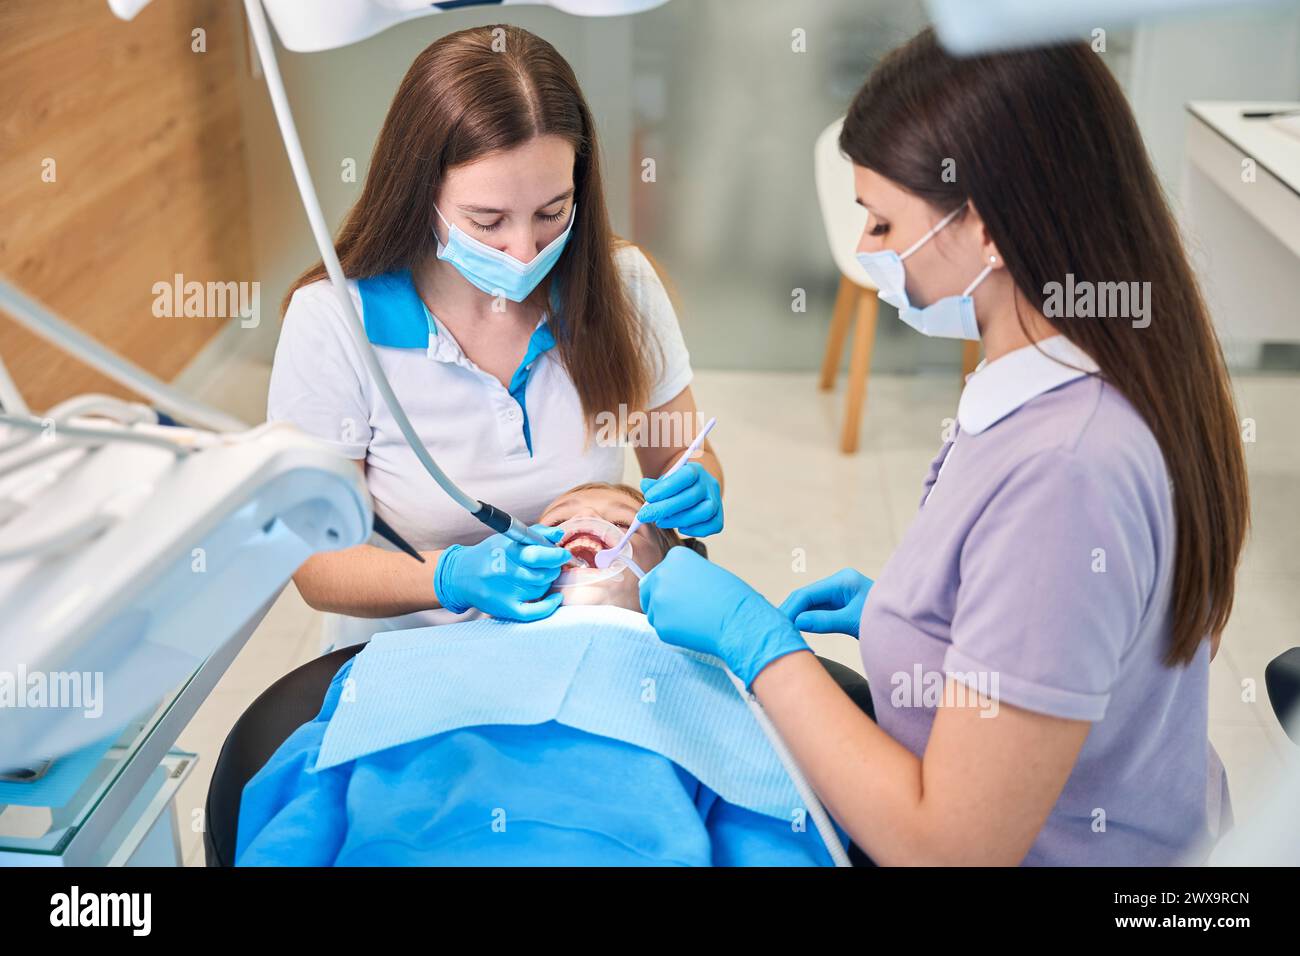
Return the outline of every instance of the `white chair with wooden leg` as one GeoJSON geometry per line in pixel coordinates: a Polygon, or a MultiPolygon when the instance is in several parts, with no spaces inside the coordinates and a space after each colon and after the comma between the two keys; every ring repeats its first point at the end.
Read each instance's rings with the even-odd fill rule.
{"type": "Polygon", "coordinates": [[[853,331],[848,387],[840,444],[843,453],[852,454],[857,448],[875,335],[878,303],[876,287],[856,259],[855,252],[867,220],[867,211],[854,201],[855,191],[851,162],[839,151],[838,140],[843,119],[834,122],[819,135],[814,148],[814,177],[827,238],[835,263],[841,274],[820,380],[820,389],[833,390],[845,343],[851,327],[853,331]]]}
{"type": "MultiPolygon", "coordinates": [[[[843,119],[831,123],[819,136],[814,147],[814,176],[825,229],[834,261],[841,274],[820,379],[820,389],[828,391],[833,389],[850,325],[854,332],[840,445],[843,453],[852,454],[857,450],[876,330],[878,306],[877,288],[856,259],[856,250],[867,221],[867,211],[856,203],[852,163],[839,151],[838,142],[843,119]]],[[[979,358],[979,342],[965,342],[963,352],[963,380],[975,367],[979,358]]]]}
{"type": "Polygon", "coordinates": [[[842,275],[835,305],[819,387],[825,391],[833,390],[846,339],[851,325],[853,333],[845,411],[840,443],[843,453],[852,454],[857,450],[862,412],[865,404],[866,389],[875,337],[878,307],[876,289],[860,286],[842,275]]]}

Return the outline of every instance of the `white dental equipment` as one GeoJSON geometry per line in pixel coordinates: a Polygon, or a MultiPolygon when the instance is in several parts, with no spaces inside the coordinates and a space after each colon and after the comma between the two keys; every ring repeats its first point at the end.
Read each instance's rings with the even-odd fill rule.
{"type": "MultiPolygon", "coordinates": [[[[436,3],[429,0],[331,0],[328,15],[322,15],[316,4],[295,0],[265,0],[265,6],[280,39],[287,49],[297,52],[314,52],[358,42],[402,22],[452,9],[462,9],[476,5],[497,7],[544,3],[566,13],[579,16],[609,16],[639,13],[661,5],[668,0],[479,0],[478,4],[471,2],[436,3]]],[[[115,0],[115,2],[139,2],[139,0],[115,0]]]]}
{"type": "Polygon", "coordinates": [[[1239,10],[1249,7],[1279,6],[1286,0],[1075,0],[1069,3],[1055,3],[1042,0],[985,0],[977,4],[966,0],[927,0],[926,5],[940,40],[946,49],[961,56],[1006,49],[1088,38],[1101,27],[1117,30],[1145,21],[1219,9],[1239,10]]]}
{"type": "MultiPolygon", "coordinates": [[[[687,448],[683,455],[660,477],[661,481],[673,474],[687,463],[700,448],[709,433],[717,423],[716,416],[709,419],[687,448]]],[[[597,568],[606,568],[618,557],[642,522],[634,518],[618,544],[611,548],[603,549],[595,555],[594,563],[597,568]]],[[[643,579],[646,574],[634,565],[628,564],[643,579]]]]}
{"type": "Polygon", "coordinates": [[[165,697],[270,601],[300,564],[315,552],[351,546],[367,539],[371,507],[360,473],[352,464],[288,426],[269,425],[231,436],[127,420],[143,407],[120,403],[118,421],[55,414],[34,434],[14,416],[0,416],[0,496],[4,546],[0,559],[0,694],[5,704],[0,722],[0,768],[69,753],[106,736],[165,697]]]}

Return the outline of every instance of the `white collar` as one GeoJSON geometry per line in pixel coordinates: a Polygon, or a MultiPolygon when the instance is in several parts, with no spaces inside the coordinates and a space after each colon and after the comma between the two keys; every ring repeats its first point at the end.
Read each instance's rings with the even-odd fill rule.
{"type": "Polygon", "coordinates": [[[1035,397],[1089,373],[1098,372],[1098,366],[1088,354],[1064,336],[1058,334],[1013,351],[990,363],[982,361],[968,377],[960,398],[957,417],[961,430],[973,434],[979,434],[1035,397]]]}

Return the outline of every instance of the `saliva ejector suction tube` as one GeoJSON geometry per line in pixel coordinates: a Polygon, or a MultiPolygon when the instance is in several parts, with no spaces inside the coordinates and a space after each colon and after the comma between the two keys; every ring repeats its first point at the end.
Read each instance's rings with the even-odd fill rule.
{"type": "Polygon", "coordinates": [[[628,568],[640,579],[646,575],[635,562],[632,541],[628,542],[607,568],[597,568],[594,557],[600,550],[615,547],[622,536],[623,529],[603,519],[592,516],[576,516],[556,525],[565,532],[559,546],[568,548],[574,559],[563,568],[553,586],[559,588],[592,585],[620,576],[628,568]]]}

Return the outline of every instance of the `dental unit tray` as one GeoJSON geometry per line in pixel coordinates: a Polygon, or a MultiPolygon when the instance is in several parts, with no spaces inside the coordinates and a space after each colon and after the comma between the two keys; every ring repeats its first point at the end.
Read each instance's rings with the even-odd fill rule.
{"type": "Polygon", "coordinates": [[[359,470],[349,461],[288,425],[269,424],[236,435],[144,424],[127,426],[84,418],[70,420],[67,428],[100,429],[107,439],[93,448],[57,438],[61,427],[18,444],[21,431],[0,423],[0,616],[0,694],[11,695],[0,709],[0,768],[77,751],[156,705],[269,602],[303,561],[316,552],[354,546],[369,538],[372,508],[359,470]],[[31,690],[41,683],[70,707],[39,706],[31,690]],[[122,433],[164,439],[154,444],[120,440],[122,433]],[[165,447],[165,440],[184,446],[183,454],[165,447]]]}

